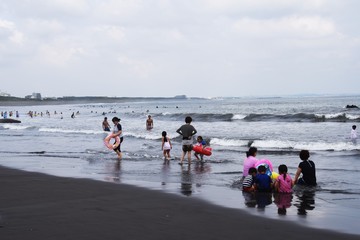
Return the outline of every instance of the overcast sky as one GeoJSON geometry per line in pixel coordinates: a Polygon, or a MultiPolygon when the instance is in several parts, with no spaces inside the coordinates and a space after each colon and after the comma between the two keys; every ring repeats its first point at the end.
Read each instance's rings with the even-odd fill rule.
{"type": "Polygon", "coordinates": [[[47,97],[74,96],[171,96],[183,94],[202,97],[233,96],[254,96],[314,93],[319,94],[360,94],[360,1],[356,0],[166,0],[0,0],[0,89],[14,96],[22,97],[36,91],[47,97]]]}

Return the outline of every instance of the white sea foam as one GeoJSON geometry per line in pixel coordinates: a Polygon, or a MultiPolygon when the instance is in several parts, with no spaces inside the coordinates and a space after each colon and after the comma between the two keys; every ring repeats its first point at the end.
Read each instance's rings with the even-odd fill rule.
{"type": "Polygon", "coordinates": [[[326,119],[335,119],[340,117],[344,117],[344,118],[352,120],[359,119],[360,117],[359,115],[355,115],[343,113],[334,113],[330,114],[315,114],[316,117],[322,118],[324,117],[326,119]]]}
{"type": "Polygon", "coordinates": [[[42,132],[59,133],[72,133],[89,134],[100,134],[105,133],[102,131],[86,130],[87,129],[81,130],[68,129],[54,128],[40,128],[39,131],[42,132]]]}
{"type": "Polygon", "coordinates": [[[18,125],[10,124],[4,124],[3,127],[4,129],[17,130],[22,130],[34,128],[33,126],[18,125]]]}
{"type": "Polygon", "coordinates": [[[228,139],[214,138],[212,138],[210,142],[211,145],[227,146],[231,147],[232,146],[246,146],[248,145],[248,141],[246,140],[228,139]]]}
{"type": "Polygon", "coordinates": [[[257,148],[276,149],[293,149],[298,150],[305,149],[315,151],[341,151],[360,150],[360,146],[359,145],[355,145],[351,142],[337,142],[333,143],[321,142],[298,142],[288,141],[268,140],[257,140],[253,142],[252,146],[259,147],[257,148]]]}
{"type": "Polygon", "coordinates": [[[152,140],[157,140],[161,139],[161,136],[149,133],[143,133],[145,134],[137,133],[130,132],[126,132],[125,131],[124,136],[137,138],[141,139],[152,140]]]}
{"type": "Polygon", "coordinates": [[[347,118],[351,120],[360,119],[360,115],[356,115],[346,114],[347,118]]]}
{"type": "Polygon", "coordinates": [[[334,113],[330,114],[316,114],[314,115],[320,118],[325,117],[326,119],[330,119],[337,118],[342,116],[346,116],[345,115],[344,113],[334,113]]]}
{"type": "Polygon", "coordinates": [[[232,118],[232,120],[241,120],[246,119],[244,118],[248,115],[235,114],[232,118]]]}
{"type": "Polygon", "coordinates": [[[341,142],[335,143],[315,142],[310,142],[308,143],[300,143],[296,144],[295,149],[306,149],[316,151],[326,151],[330,150],[337,151],[345,151],[356,150],[360,150],[360,146],[359,145],[355,145],[351,142],[341,142]]]}
{"type": "Polygon", "coordinates": [[[253,146],[260,148],[266,148],[283,149],[290,149],[294,148],[295,142],[288,141],[272,140],[257,140],[253,142],[252,145],[253,146]]]}

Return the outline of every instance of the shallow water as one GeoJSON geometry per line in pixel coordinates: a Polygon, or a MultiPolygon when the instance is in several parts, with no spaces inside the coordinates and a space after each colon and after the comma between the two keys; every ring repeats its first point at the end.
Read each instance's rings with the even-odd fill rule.
{"type": "Polygon", "coordinates": [[[0,124],[0,164],[6,166],[29,171],[42,172],[59,176],[87,178],[104,181],[127,183],[177,194],[198,197],[223,206],[244,209],[253,214],[298,222],[307,226],[360,234],[360,229],[356,228],[357,219],[360,214],[360,181],[358,177],[360,170],[360,146],[349,141],[350,130],[352,125],[360,122],[360,109],[345,109],[346,104],[359,104],[360,97],[328,97],[281,98],[193,99],[165,101],[146,101],[134,103],[61,105],[43,106],[1,107],[0,111],[19,111],[22,124],[0,124]],[[310,150],[311,158],[316,164],[319,187],[314,191],[297,190],[290,198],[282,196],[244,196],[237,183],[242,174],[242,162],[249,145],[258,147],[258,158],[271,160],[275,169],[281,164],[287,164],[290,173],[293,177],[299,162],[298,153],[301,148],[310,150]],[[181,152],[180,139],[175,132],[183,123],[186,115],[192,116],[194,125],[200,135],[209,140],[213,149],[213,155],[205,158],[206,162],[202,164],[194,162],[190,167],[185,163],[183,167],[177,164],[181,152]],[[114,116],[121,118],[125,139],[122,145],[124,158],[121,162],[117,161],[115,153],[105,148],[103,138],[107,135],[101,129],[101,123],[105,115],[110,119],[114,116]],[[173,143],[171,164],[164,164],[161,149],[161,133],[166,130],[173,143]],[[154,117],[154,130],[145,131],[145,123],[148,113],[154,117]],[[31,118],[25,114],[30,110],[44,113],[48,110],[50,114],[31,118]],[[72,113],[79,111],[74,120],[70,117],[72,113]]]}

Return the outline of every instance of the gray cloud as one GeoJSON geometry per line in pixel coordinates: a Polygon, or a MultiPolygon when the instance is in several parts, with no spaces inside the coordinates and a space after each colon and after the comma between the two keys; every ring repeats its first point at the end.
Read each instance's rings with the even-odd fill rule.
{"type": "Polygon", "coordinates": [[[271,95],[310,93],[352,94],[359,93],[360,85],[358,78],[360,71],[360,33],[356,24],[360,20],[355,10],[360,5],[358,1],[306,0],[302,1],[286,0],[257,1],[243,0],[199,0],[195,1],[145,0],[123,1],[115,0],[99,1],[93,0],[15,1],[0,3],[0,88],[16,96],[23,96],[35,91],[47,96],[79,95],[138,96],[170,96],[181,94],[192,96],[226,96],[271,95]]]}

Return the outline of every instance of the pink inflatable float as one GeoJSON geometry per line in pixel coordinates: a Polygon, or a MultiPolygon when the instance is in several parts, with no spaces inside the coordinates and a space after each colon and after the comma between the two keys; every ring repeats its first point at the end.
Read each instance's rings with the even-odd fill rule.
{"type": "Polygon", "coordinates": [[[104,143],[107,148],[111,150],[112,150],[118,147],[120,143],[120,138],[118,136],[116,137],[113,136],[113,134],[110,134],[104,139],[104,143]],[[113,137],[115,139],[115,143],[113,144],[110,143],[110,141],[113,137]]]}
{"type": "Polygon", "coordinates": [[[273,166],[270,160],[264,159],[262,159],[256,162],[255,167],[257,170],[260,165],[265,166],[266,170],[266,174],[270,176],[271,178],[273,170],[273,166]]]}

